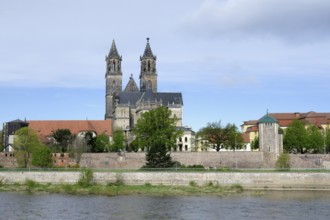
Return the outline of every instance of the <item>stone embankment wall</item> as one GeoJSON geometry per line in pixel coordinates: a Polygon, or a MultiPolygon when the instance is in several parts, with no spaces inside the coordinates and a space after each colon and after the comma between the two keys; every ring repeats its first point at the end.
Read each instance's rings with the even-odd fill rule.
{"type": "MultiPolygon", "coordinates": [[[[155,185],[161,184],[166,185],[184,185],[188,186],[192,181],[201,186],[211,183],[226,186],[237,184],[241,185],[245,189],[307,189],[320,190],[325,189],[330,190],[330,173],[310,173],[292,172],[284,173],[286,172],[252,173],[234,173],[228,172],[223,173],[219,172],[166,172],[126,172],[122,173],[108,172],[94,172],[94,180],[96,183],[105,184],[120,180],[129,185],[142,185],[148,183],[155,185]]],[[[79,178],[80,172],[65,172],[0,172],[0,181],[6,183],[23,183],[27,180],[32,180],[41,183],[54,183],[52,184],[67,183],[72,184],[77,182],[79,178]]]]}
{"type": "MultiPolygon", "coordinates": [[[[232,168],[274,168],[275,162],[276,159],[270,155],[265,154],[261,152],[241,152],[238,151],[234,152],[172,152],[171,155],[174,161],[177,161],[184,165],[203,165],[204,167],[219,168],[227,167],[232,168]]],[[[89,153],[83,154],[80,163],[81,167],[121,169],[140,169],[145,163],[145,152],[140,152],[136,153],[132,152],[133,153],[124,153],[120,154],[114,153],[89,153]]],[[[330,168],[330,154],[290,154],[291,160],[291,168],[330,168]]],[[[0,165],[9,168],[17,166],[15,157],[13,153],[0,153],[0,165]]],[[[71,159],[73,163],[75,159],[71,159]]]]}
{"type": "MultiPolygon", "coordinates": [[[[172,152],[171,155],[173,160],[178,162],[184,165],[202,165],[205,167],[215,167],[213,168],[230,167],[258,168],[269,167],[273,167],[274,160],[271,158],[265,159],[265,155],[260,152],[192,152],[172,152]]],[[[145,165],[145,153],[140,152],[138,153],[122,153],[122,156],[115,153],[89,154],[83,154],[82,158],[80,163],[81,167],[108,168],[123,168],[127,169],[134,168],[138,169],[145,165]]]]}

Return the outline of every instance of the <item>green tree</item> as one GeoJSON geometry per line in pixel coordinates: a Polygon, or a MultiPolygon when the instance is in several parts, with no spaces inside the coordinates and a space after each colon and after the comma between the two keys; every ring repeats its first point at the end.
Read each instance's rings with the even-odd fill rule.
{"type": "Polygon", "coordinates": [[[296,151],[301,153],[305,153],[307,149],[307,143],[308,141],[307,134],[304,123],[302,121],[295,119],[288,126],[284,134],[284,149],[288,152],[296,151]]]}
{"type": "Polygon", "coordinates": [[[207,140],[210,145],[217,151],[221,151],[220,150],[223,146],[224,143],[226,139],[226,133],[221,123],[221,121],[217,121],[219,122],[208,123],[206,127],[202,128],[199,132],[203,140],[207,140]]]}
{"type": "Polygon", "coordinates": [[[243,141],[244,141],[243,138],[236,125],[228,123],[224,129],[223,128],[225,135],[224,144],[224,148],[229,149],[235,150],[236,149],[241,149],[243,141]]]}
{"type": "Polygon", "coordinates": [[[229,123],[224,127],[222,126],[221,121],[216,122],[208,123],[206,127],[202,128],[199,132],[199,136],[200,134],[202,138],[202,140],[207,140],[208,144],[210,144],[216,151],[220,151],[221,148],[232,149],[242,148],[241,147],[243,142],[243,138],[241,134],[235,124],[231,124],[229,123]]]}
{"type": "Polygon", "coordinates": [[[321,132],[317,126],[313,125],[309,125],[306,131],[307,131],[307,148],[315,153],[320,153],[324,151],[324,138],[321,132]]]}
{"type": "Polygon", "coordinates": [[[53,130],[53,137],[56,141],[57,143],[60,147],[61,148],[61,152],[67,152],[68,148],[68,146],[72,143],[73,137],[70,130],[68,129],[59,129],[54,132],[53,130]]]}
{"type": "Polygon", "coordinates": [[[125,147],[125,139],[123,130],[117,129],[119,130],[115,130],[113,136],[113,142],[110,147],[111,151],[116,152],[124,149],[125,147]]]}
{"type": "Polygon", "coordinates": [[[52,167],[52,163],[51,150],[47,147],[43,145],[42,145],[38,147],[33,151],[32,158],[32,165],[39,167],[52,167]]]}
{"type": "Polygon", "coordinates": [[[15,155],[17,160],[18,166],[23,167],[27,167],[31,165],[31,157],[32,155],[37,149],[42,147],[42,145],[38,135],[35,131],[27,127],[25,127],[16,131],[15,135],[16,135],[13,146],[15,151],[15,155]]]}
{"type": "Polygon", "coordinates": [[[326,128],[325,133],[325,138],[324,136],[325,140],[325,143],[326,153],[329,153],[330,151],[330,128],[328,128],[330,127],[326,128]]]}
{"type": "Polygon", "coordinates": [[[254,136],[256,137],[251,141],[251,149],[255,149],[253,150],[258,149],[259,149],[259,140],[258,136],[254,136]]]}
{"type": "Polygon", "coordinates": [[[105,134],[99,134],[101,135],[97,135],[95,142],[95,148],[92,149],[92,152],[103,152],[111,150],[108,148],[110,148],[109,137],[105,134]]]}
{"type": "Polygon", "coordinates": [[[146,167],[169,167],[174,166],[169,152],[171,148],[176,145],[176,140],[183,132],[176,128],[177,117],[171,117],[171,112],[168,108],[161,106],[156,109],[146,112],[142,114],[141,118],[139,118],[135,127],[133,131],[136,136],[136,140],[140,149],[146,147],[148,151],[146,155],[146,161],[147,159],[146,167]]]}

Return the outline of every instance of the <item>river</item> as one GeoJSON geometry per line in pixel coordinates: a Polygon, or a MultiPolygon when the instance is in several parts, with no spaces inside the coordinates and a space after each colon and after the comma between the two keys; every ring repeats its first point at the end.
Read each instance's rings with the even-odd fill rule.
{"type": "Polygon", "coordinates": [[[24,220],[55,219],[90,219],[94,220],[101,219],[121,219],[119,220],[131,219],[204,219],[297,219],[301,220],[306,219],[330,219],[330,192],[326,191],[273,191],[275,192],[248,193],[244,193],[232,196],[166,196],[162,197],[158,196],[146,196],[140,195],[118,196],[112,197],[89,195],[83,195],[51,194],[45,193],[35,194],[12,192],[0,192],[0,219],[24,220]]]}

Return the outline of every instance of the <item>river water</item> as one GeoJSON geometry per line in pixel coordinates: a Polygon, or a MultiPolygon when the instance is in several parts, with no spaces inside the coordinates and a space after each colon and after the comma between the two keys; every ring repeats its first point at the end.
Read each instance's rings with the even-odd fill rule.
{"type": "Polygon", "coordinates": [[[94,220],[101,219],[171,219],[233,219],[237,220],[244,219],[297,219],[301,220],[306,219],[330,219],[330,192],[310,191],[280,191],[278,192],[246,193],[230,196],[166,196],[162,197],[158,196],[118,196],[112,197],[88,195],[81,196],[62,194],[34,194],[11,192],[0,192],[0,219],[9,219],[13,220],[20,219],[24,220],[29,219],[33,220],[46,219],[90,219],[94,220]]]}

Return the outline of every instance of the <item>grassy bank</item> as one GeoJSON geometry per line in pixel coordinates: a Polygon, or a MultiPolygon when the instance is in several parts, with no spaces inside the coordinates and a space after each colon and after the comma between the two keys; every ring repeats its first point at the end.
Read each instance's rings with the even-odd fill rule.
{"type": "Polygon", "coordinates": [[[0,191],[18,191],[35,193],[39,192],[56,193],[64,193],[78,195],[86,195],[90,194],[95,195],[104,195],[108,196],[125,195],[144,195],[167,196],[207,195],[228,195],[235,194],[243,192],[243,188],[239,185],[233,185],[229,187],[224,187],[217,184],[213,184],[211,181],[208,185],[198,186],[195,182],[191,182],[188,186],[176,186],[154,185],[149,184],[141,185],[126,185],[122,183],[110,183],[106,185],[92,184],[86,186],[82,186],[79,184],[40,184],[31,180],[27,180],[25,183],[21,184],[17,183],[13,184],[0,184],[0,191]]]}

